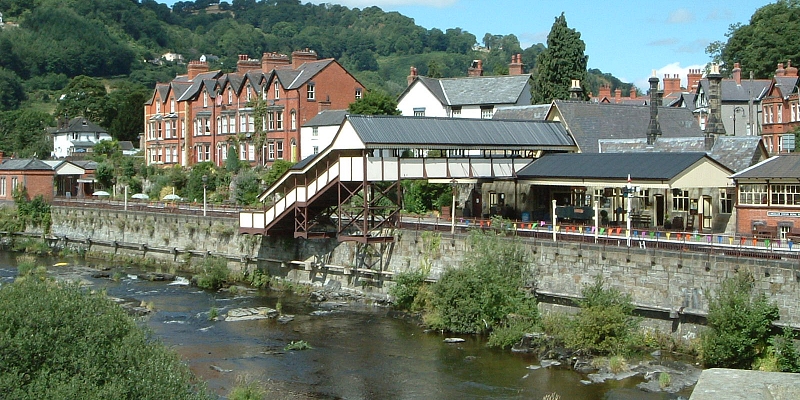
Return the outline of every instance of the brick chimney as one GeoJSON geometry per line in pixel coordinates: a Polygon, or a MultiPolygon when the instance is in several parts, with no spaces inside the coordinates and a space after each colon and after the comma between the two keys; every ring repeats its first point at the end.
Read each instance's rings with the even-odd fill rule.
{"type": "Polygon", "coordinates": [[[482,76],[483,74],[482,64],[482,60],[473,60],[469,68],[468,69],[468,76],[471,77],[475,77],[482,76]]]}
{"type": "Polygon", "coordinates": [[[690,69],[687,78],[687,89],[692,92],[695,92],[698,87],[700,82],[702,78],[702,74],[700,69],[690,69]]]}
{"type": "Polygon", "coordinates": [[[620,103],[622,99],[622,92],[621,88],[617,88],[616,90],[615,88],[615,103],[620,103]]]}
{"type": "Polygon", "coordinates": [[[650,87],[649,91],[650,101],[650,116],[647,131],[647,145],[653,145],[658,137],[662,134],[658,118],[659,92],[658,88],[659,82],[654,69],[652,76],[648,80],[650,87]]]}
{"type": "Polygon", "coordinates": [[[410,73],[407,77],[407,82],[409,86],[410,86],[417,77],[418,75],[417,68],[412,66],[411,68],[410,66],[410,73]]]}
{"type": "Polygon", "coordinates": [[[199,60],[189,61],[187,68],[188,76],[188,80],[192,80],[198,75],[209,71],[208,64],[199,60]]]}
{"type": "Polygon", "coordinates": [[[720,74],[718,65],[712,63],[711,71],[707,76],[709,83],[709,91],[708,95],[709,107],[709,113],[705,128],[706,138],[706,147],[708,150],[709,142],[709,138],[711,138],[711,146],[713,146],[713,140],[716,135],[725,135],[726,133],[724,125],[722,121],[721,87],[722,75],[720,74]]]}
{"type": "Polygon", "coordinates": [[[798,68],[792,66],[791,61],[792,60],[788,60],[786,69],[785,74],[785,75],[790,77],[794,77],[798,76],[798,68]]]}
{"type": "Polygon", "coordinates": [[[601,85],[599,89],[599,92],[598,97],[601,98],[610,98],[611,96],[611,87],[608,85],[601,85]]]}
{"type": "Polygon", "coordinates": [[[267,73],[273,70],[273,69],[277,69],[283,66],[287,66],[292,63],[287,55],[274,52],[268,53],[264,52],[262,56],[261,61],[261,68],[263,72],[267,73]]]}
{"type": "Polygon", "coordinates": [[[665,74],[663,82],[664,87],[663,94],[677,93],[681,92],[680,79],[679,75],[675,74],[670,77],[669,74],[665,74]]]}
{"type": "Polygon", "coordinates": [[[737,85],[741,86],[741,70],[740,63],[736,62],[732,70],[732,76],[737,85]]]}
{"type": "Polygon", "coordinates": [[[292,68],[295,69],[299,68],[301,65],[307,62],[312,62],[318,59],[317,53],[313,50],[309,50],[307,47],[303,50],[299,50],[292,52],[292,68]]]}
{"type": "Polygon", "coordinates": [[[582,89],[580,84],[580,80],[576,80],[575,79],[571,80],[571,86],[569,90],[570,96],[570,100],[583,100],[583,89],[582,89]]]}
{"type": "Polygon", "coordinates": [[[521,54],[512,55],[512,59],[509,65],[509,75],[523,75],[523,65],[522,61],[521,54]]]}
{"type": "Polygon", "coordinates": [[[778,63],[775,75],[776,77],[779,76],[785,76],[785,72],[784,65],[783,63],[778,63]]]}
{"type": "Polygon", "coordinates": [[[260,60],[250,59],[248,55],[243,54],[238,56],[237,67],[237,72],[243,74],[249,71],[256,70],[261,70],[261,64],[260,60]]]}
{"type": "Polygon", "coordinates": [[[330,96],[326,96],[326,100],[318,102],[319,110],[319,112],[325,111],[330,109],[331,105],[330,96]]]}
{"type": "Polygon", "coordinates": [[[632,100],[633,99],[637,98],[637,90],[635,85],[632,85],[630,89],[629,96],[632,100]]]}

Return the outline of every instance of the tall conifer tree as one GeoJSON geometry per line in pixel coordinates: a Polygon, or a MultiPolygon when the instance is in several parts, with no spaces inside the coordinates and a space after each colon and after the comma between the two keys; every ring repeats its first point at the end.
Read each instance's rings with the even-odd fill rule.
{"type": "Polygon", "coordinates": [[[548,103],[555,99],[568,99],[572,79],[580,80],[583,89],[587,76],[587,65],[588,57],[584,54],[585,44],[580,37],[580,33],[568,27],[563,13],[555,20],[547,39],[547,49],[540,53],[536,62],[537,67],[534,76],[531,90],[533,104],[539,104],[548,103]]]}

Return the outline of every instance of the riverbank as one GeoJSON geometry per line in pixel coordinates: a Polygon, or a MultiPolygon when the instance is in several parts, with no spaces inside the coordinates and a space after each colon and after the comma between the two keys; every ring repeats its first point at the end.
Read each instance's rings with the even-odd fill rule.
{"type": "Polygon", "coordinates": [[[334,303],[347,303],[333,309],[327,309],[319,302],[310,301],[309,295],[298,296],[290,293],[258,290],[234,293],[227,291],[206,291],[187,285],[177,285],[164,281],[145,281],[137,277],[147,272],[94,261],[51,259],[49,265],[68,260],[70,267],[50,267],[51,272],[65,274],[72,267],[106,269],[120,279],[93,278],[89,270],[78,269],[70,279],[78,277],[97,290],[105,290],[110,296],[131,298],[152,306],[153,312],[142,320],[159,339],[176,350],[198,376],[207,381],[209,388],[225,396],[241,376],[266,383],[273,393],[300,398],[346,398],[351,399],[383,397],[402,398],[428,398],[435,392],[438,398],[451,399],[475,398],[536,399],[550,393],[559,393],[563,398],[602,399],[609,395],[619,399],[676,399],[675,395],[644,393],[634,387],[644,378],[634,377],[618,382],[580,384],[586,375],[572,371],[565,365],[534,369],[528,367],[542,364],[531,354],[517,354],[485,348],[485,338],[465,334],[461,343],[443,343],[448,336],[426,330],[381,306],[327,299],[334,303]],[[208,321],[209,314],[214,307],[222,315],[233,309],[268,307],[296,316],[292,321],[282,323],[276,318],[236,322],[208,321]],[[314,348],[304,351],[283,350],[291,341],[306,340],[314,348]]]}

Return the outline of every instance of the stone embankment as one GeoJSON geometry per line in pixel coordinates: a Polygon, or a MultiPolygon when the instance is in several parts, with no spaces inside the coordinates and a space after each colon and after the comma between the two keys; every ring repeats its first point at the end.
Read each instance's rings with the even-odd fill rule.
{"type": "MultiPolygon", "coordinates": [[[[181,265],[201,257],[216,256],[227,258],[230,267],[248,271],[259,268],[276,277],[359,296],[386,300],[393,275],[425,267],[429,269],[429,279],[435,280],[449,267],[459,265],[470,251],[465,235],[401,229],[395,233],[396,241],[367,248],[353,243],[340,243],[335,240],[308,240],[241,235],[237,232],[238,220],[234,217],[186,215],[80,207],[53,206],[52,240],[61,245],[138,257],[150,257],[181,265]]],[[[521,238],[536,272],[536,289],[545,310],[571,306],[580,295],[583,285],[592,283],[597,275],[601,276],[612,286],[630,295],[650,326],[691,339],[697,335],[697,323],[702,323],[708,306],[707,296],[717,288],[723,279],[746,270],[754,276],[757,288],[778,304],[780,311],[780,323],[800,328],[800,305],[796,300],[800,290],[800,270],[797,259],[755,258],[719,253],[714,254],[657,248],[627,248],[623,242],[618,245],[554,241],[542,238],[521,238]]]]}

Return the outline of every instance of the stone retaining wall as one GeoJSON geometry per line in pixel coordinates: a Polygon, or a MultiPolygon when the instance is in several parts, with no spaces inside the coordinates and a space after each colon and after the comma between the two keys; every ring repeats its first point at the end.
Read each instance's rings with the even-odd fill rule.
{"type": "MultiPolygon", "coordinates": [[[[396,242],[377,246],[366,252],[354,243],[339,243],[335,240],[307,240],[240,235],[236,232],[238,221],[234,218],[208,217],[53,206],[53,236],[68,241],[88,240],[93,250],[116,251],[174,260],[182,253],[198,256],[212,254],[228,258],[234,267],[267,269],[270,274],[302,283],[333,286],[377,297],[386,297],[393,275],[413,269],[429,267],[429,279],[436,280],[448,267],[460,265],[468,251],[465,235],[405,230],[398,231],[396,242]]],[[[566,304],[578,297],[584,284],[592,283],[597,275],[602,276],[610,285],[631,296],[643,314],[662,320],[674,330],[685,330],[680,325],[702,320],[708,305],[707,292],[715,290],[723,279],[739,271],[750,271],[756,280],[757,287],[780,307],[780,323],[800,328],[800,267],[797,260],[763,259],[694,253],[670,250],[638,248],[524,238],[524,242],[537,273],[537,289],[552,304],[566,304]]]]}

